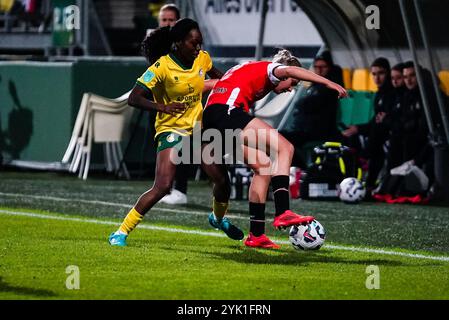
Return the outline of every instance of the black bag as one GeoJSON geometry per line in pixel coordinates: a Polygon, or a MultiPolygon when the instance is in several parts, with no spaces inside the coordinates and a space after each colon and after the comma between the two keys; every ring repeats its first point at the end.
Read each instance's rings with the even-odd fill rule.
{"type": "Polygon", "coordinates": [[[332,142],[326,142],[321,146],[314,148],[314,163],[309,167],[301,179],[300,192],[302,199],[333,200],[338,199],[338,186],[344,178],[351,177],[355,177],[362,180],[362,171],[358,163],[357,156],[354,149],[344,146],[340,143],[332,142]]]}

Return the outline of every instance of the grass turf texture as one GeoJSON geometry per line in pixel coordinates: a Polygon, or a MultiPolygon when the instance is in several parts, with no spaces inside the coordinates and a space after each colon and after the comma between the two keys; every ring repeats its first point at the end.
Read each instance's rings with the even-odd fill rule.
{"type": "MultiPolygon", "coordinates": [[[[115,226],[75,221],[65,221],[0,214],[0,222],[4,230],[0,236],[0,299],[449,299],[449,262],[371,253],[346,251],[325,247],[316,252],[297,252],[285,243],[280,251],[253,250],[226,238],[139,228],[130,236],[128,248],[114,248],[109,246],[106,239],[115,226]],[[66,268],[69,264],[80,267],[81,290],[66,290],[66,268]],[[380,269],[380,290],[367,290],[364,284],[368,276],[365,268],[370,265],[377,265],[380,269]]],[[[447,225],[449,221],[446,208],[403,205],[380,205],[369,203],[351,206],[336,202],[292,201],[293,209],[305,209],[315,215],[328,231],[327,243],[375,247],[405,252],[439,255],[448,251],[447,225]]],[[[94,218],[101,221],[115,221],[118,225],[128,208],[148,186],[148,182],[129,182],[91,179],[86,183],[71,177],[49,174],[0,173],[0,206],[7,211],[28,211],[65,217],[94,218]]],[[[206,183],[190,184],[189,199],[194,204],[180,209],[159,206],[144,222],[154,225],[211,232],[206,219],[210,203],[210,188],[206,183]]],[[[233,202],[232,213],[236,224],[247,227],[246,202],[233,202]]],[[[268,224],[267,233],[285,241],[287,234],[276,231],[268,224]]],[[[272,212],[273,203],[269,203],[267,212],[272,212]]]]}

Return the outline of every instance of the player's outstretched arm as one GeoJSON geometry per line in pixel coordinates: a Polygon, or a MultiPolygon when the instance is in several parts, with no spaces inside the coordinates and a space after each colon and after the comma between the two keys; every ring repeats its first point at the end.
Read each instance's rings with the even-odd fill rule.
{"type": "Polygon", "coordinates": [[[310,71],[300,67],[288,66],[281,66],[274,69],[274,74],[277,78],[281,79],[294,78],[300,81],[308,81],[318,83],[325,85],[329,88],[337,91],[339,98],[347,97],[347,91],[342,87],[336,83],[329,80],[310,71]]]}

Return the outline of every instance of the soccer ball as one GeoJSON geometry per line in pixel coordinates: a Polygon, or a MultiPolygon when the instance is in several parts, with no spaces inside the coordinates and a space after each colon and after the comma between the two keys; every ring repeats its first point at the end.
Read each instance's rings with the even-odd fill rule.
{"type": "Polygon", "coordinates": [[[292,226],[289,233],[289,239],[294,248],[298,250],[316,250],[320,249],[323,244],[325,240],[326,234],[325,230],[321,224],[317,220],[313,220],[310,224],[304,225],[292,226]]]}
{"type": "Polygon", "coordinates": [[[365,197],[366,191],[362,183],[357,179],[353,177],[349,177],[351,178],[346,178],[340,183],[339,188],[338,194],[340,199],[341,200],[346,203],[357,203],[361,201],[365,197]]]}

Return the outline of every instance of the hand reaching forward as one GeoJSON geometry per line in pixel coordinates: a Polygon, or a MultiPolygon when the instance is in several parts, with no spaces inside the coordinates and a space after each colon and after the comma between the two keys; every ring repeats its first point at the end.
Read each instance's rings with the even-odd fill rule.
{"type": "Polygon", "coordinates": [[[338,93],[338,98],[344,98],[348,96],[348,94],[346,90],[341,86],[333,82],[329,82],[327,85],[328,88],[334,90],[336,90],[338,93]]]}

